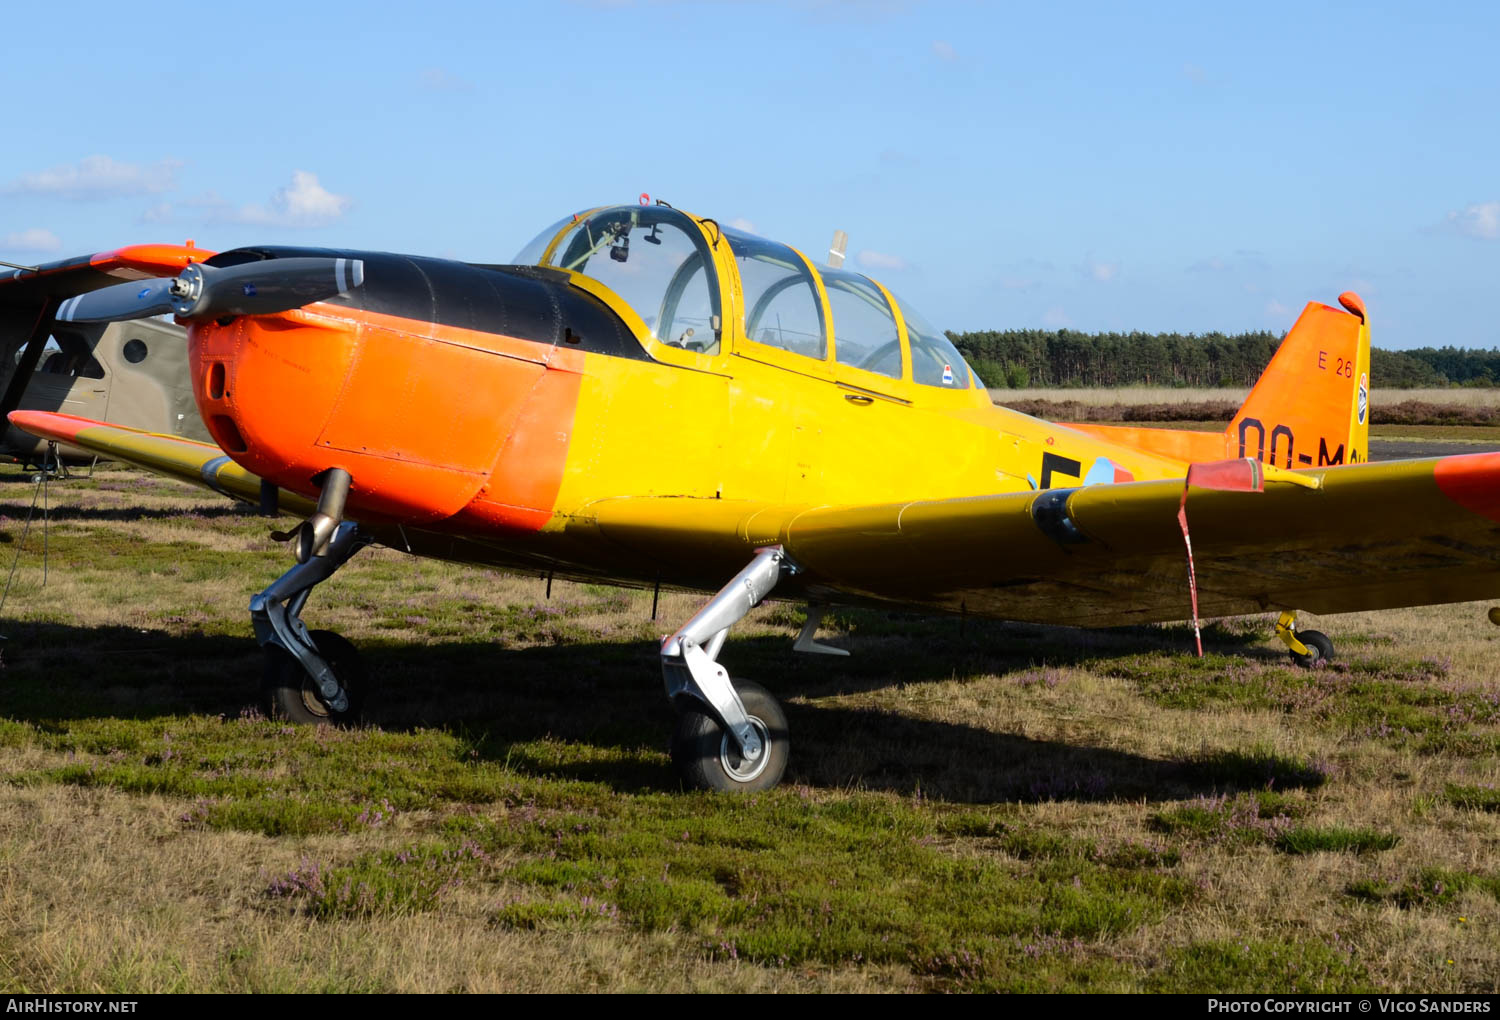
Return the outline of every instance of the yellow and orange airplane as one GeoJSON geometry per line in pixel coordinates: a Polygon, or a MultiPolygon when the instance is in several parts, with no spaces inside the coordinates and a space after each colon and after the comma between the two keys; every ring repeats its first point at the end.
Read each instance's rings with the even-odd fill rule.
{"type": "Polygon", "coordinates": [[[726,790],[761,790],[777,783],[788,759],[785,714],[761,686],[732,679],[718,660],[727,631],[768,594],[810,603],[798,650],[836,653],[813,639],[827,604],[876,604],[1088,627],[1281,610],[1278,632],[1303,665],[1332,655],[1326,636],[1294,629],[1296,608],[1325,614],[1500,596],[1500,454],[1366,464],[1370,333],[1361,300],[1345,293],[1339,309],[1310,303],[1227,431],[1213,434],[1049,423],[998,407],[947,339],[876,280],[812,262],[799,251],[660,204],[591,209],[553,224],[508,265],[479,265],[383,253],[271,247],[209,253],[181,246],[136,246],[15,274],[0,286],[27,289],[39,322],[101,322],[173,313],[185,324],[195,400],[217,446],[54,414],[18,411],[10,417],[21,428],[305,518],[294,533],[298,563],[251,601],[252,624],[267,656],[266,700],[274,714],[305,721],[350,719],[358,712],[363,672],[355,649],[335,634],[308,631],[300,617],[310,591],[371,541],[423,555],[585,579],[719,592],[660,649],[667,692],[680,714],[672,755],[687,785],[726,790]]]}

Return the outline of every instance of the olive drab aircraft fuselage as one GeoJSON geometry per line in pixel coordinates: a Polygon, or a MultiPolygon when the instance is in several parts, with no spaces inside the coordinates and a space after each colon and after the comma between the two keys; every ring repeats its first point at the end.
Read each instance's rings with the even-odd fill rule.
{"type": "Polygon", "coordinates": [[[1346,293],[1339,308],[1310,303],[1234,420],[1222,434],[1050,423],[998,407],[949,340],[876,279],[811,262],[799,251],[660,204],[600,208],[559,220],[505,266],[366,252],[265,246],[216,254],[167,246],[130,248],[43,268],[25,282],[63,323],[129,319],[171,311],[185,324],[192,393],[214,446],[65,416],[18,412],[11,420],[35,434],[117,457],[306,519],[295,531],[298,565],[252,600],[252,622],[268,656],[268,707],[291,718],[343,720],[357,712],[361,672],[353,649],[331,634],[310,635],[299,617],[308,592],[369,541],[421,554],[569,577],[720,592],[662,646],[663,677],[680,717],[672,754],[688,784],[724,790],[772,786],[786,764],[785,716],[766,690],[730,678],[718,659],[727,630],[770,593],[812,606],[798,650],[833,651],[812,640],[824,605],[874,602],[1039,622],[1094,626],[1281,610],[1280,633],[1299,662],[1332,652],[1324,636],[1296,631],[1291,609],[1337,612],[1497,595],[1495,456],[1368,465],[1369,330],[1362,301],[1346,293]],[[152,279],[100,288],[120,265],[152,279]],[[1190,516],[1193,572],[1185,556],[1190,516]]]}

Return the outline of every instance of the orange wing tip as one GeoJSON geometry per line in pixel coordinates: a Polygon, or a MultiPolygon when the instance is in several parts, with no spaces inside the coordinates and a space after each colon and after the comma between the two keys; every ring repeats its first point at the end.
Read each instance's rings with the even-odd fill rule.
{"type": "Polygon", "coordinates": [[[1434,478],[1441,492],[1452,501],[1477,514],[1493,521],[1500,522],[1500,452],[1452,456],[1439,460],[1434,467],[1434,478]]]}
{"type": "Polygon", "coordinates": [[[119,268],[131,269],[153,275],[174,275],[194,262],[200,262],[212,256],[215,252],[195,247],[191,241],[185,245],[147,244],[128,246],[94,255],[89,261],[93,268],[104,270],[119,268]]]}
{"type": "Polygon", "coordinates": [[[1340,305],[1363,322],[1367,321],[1367,315],[1365,306],[1361,298],[1354,291],[1347,291],[1339,295],[1338,300],[1340,305]]]}
{"type": "Polygon", "coordinates": [[[68,442],[73,442],[84,429],[105,424],[87,418],[71,415],[48,412],[24,410],[11,411],[8,417],[11,424],[27,432],[42,438],[68,442]]]}

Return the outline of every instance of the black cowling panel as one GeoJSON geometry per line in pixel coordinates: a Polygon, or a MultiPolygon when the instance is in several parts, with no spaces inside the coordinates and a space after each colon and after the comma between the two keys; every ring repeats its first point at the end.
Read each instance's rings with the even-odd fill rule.
{"type": "Polygon", "coordinates": [[[651,361],[645,350],[618,316],[598,299],[567,284],[565,274],[543,268],[516,266],[479,266],[455,261],[385,253],[290,247],[240,248],[210,257],[209,265],[224,266],[265,259],[299,257],[356,258],[364,263],[364,284],[350,293],[325,302],[410,320],[507,336],[610,356],[651,361]]]}

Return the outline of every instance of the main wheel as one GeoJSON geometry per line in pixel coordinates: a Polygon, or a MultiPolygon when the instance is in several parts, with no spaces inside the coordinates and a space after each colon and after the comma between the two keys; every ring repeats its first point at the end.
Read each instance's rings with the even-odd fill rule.
{"type": "Polygon", "coordinates": [[[268,716],[300,724],[350,725],[357,722],[368,685],[368,675],[361,656],[355,647],[343,637],[331,631],[317,630],[309,634],[319,653],[329,664],[344,690],[349,705],[342,711],[336,711],[323,700],[313,679],[294,656],[280,647],[267,644],[262,694],[264,708],[268,716]]]}
{"type": "Polygon", "coordinates": [[[1303,668],[1311,668],[1331,662],[1334,657],[1334,647],[1332,641],[1320,631],[1297,631],[1296,636],[1311,654],[1302,655],[1293,651],[1289,653],[1294,664],[1303,668]]]}
{"type": "Polygon", "coordinates": [[[742,758],[736,744],[714,716],[702,704],[692,701],[680,713],[671,748],[673,761],[686,785],[693,788],[724,792],[757,792],[773,788],[782,778],[789,756],[788,726],[784,713],[775,698],[760,685],[750,681],[740,680],[733,682],[749,720],[763,744],[762,754],[753,761],[742,758]]]}

